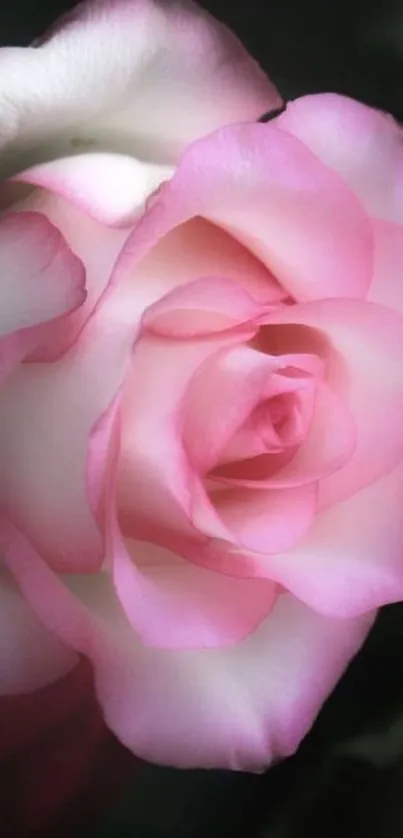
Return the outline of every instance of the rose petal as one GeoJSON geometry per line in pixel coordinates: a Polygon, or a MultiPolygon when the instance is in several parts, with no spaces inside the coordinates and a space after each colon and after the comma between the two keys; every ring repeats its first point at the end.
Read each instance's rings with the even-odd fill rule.
{"type": "Polygon", "coordinates": [[[141,162],[131,157],[119,154],[93,153],[58,159],[31,167],[13,178],[14,182],[25,183],[44,188],[59,195],[75,204],[89,216],[109,226],[126,227],[131,226],[144,209],[145,200],[173,173],[173,167],[141,162]]]}
{"type": "Polygon", "coordinates": [[[343,468],[321,481],[319,501],[322,506],[338,502],[389,471],[403,458],[403,320],[400,315],[386,308],[365,301],[351,300],[321,300],[289,307],[271,314],[268,319],[271,324],[301,324],[318,330],[327,337],[336,353],[328,365],[330,385],[345,396],[355,423],[357,445],[354,453],[343,468]]]}
{"type": "Polygon", "coordinates": [[[294,545],[309,529],[314,519],[317,505],[317,484],[311,483],[306,485],[280,489],[275,489],[233,487],[218,491],[210,496],[221,519],[231,533],[238,549],[252,550],[263,554],[274,553],[288,549],[294,545]]]}
{"type": "Polygon", "coordinates": [[[36,49],[6,48],[0,54],[1,144],[10,150],[2,159],[5,170],[18,171],[33,163],[73,154],[78,150],[119,151],[141,159],[170,163],[190,141],[224,124],[240,120],[254,119],[282,102],[276,90],[236,38],[220,23],[192,3],[173,2],[168,4],[154,0],[99,0],[81,4],[48,35],[36,49]]]}
{"type": "Polygon", "coordinates": [[[362,202],[367,211],[376,217],[391,221],[403,222],[403,173],[402,130],[393,117],[351,99],[335,94],[320,94],[302,97],[288,104],[285,112],[276,119],[276,124],[285,131],[299,138],[327,165],[339,172],[362,202]]]}
{"type": "Polygon", "coordinates": [[[368,300],[387,306],[403,315],[403,288],[402,284],[403,266],[403,227],[393,223],[375,220],[374,224],[375,246],[375,253],[374,274],[367,297],[368,300]]]}
{"type": "Polygon", "coordinates": [[[299,140],[269,124],[246,124],[227,127],[191,145],[182,157],[173,179],[167,183],[128,240],[117,268],[118,275],[132,269],[135,261],[173,228],[197,216],[207,218],[226,230],[243,243],[270,269],[289,294],[299,300],[315,299],[319,297],[364,297],[370,284],[373,266],[373,245],[371,225],[360,204],[339,176],[323,165],[299,140]]]}
{"type": "Polygon", "coordinates": [[[8,563],[27,597],[34,605],[42,620],[63,639],[90,656],[95,666],[97,692],[108,724],[125,745],[143,758],[180,767],[229,768],[240,770],[263,770],[273,759],[293,753],[312,723],[325,698],[364,639],[373,621],[374,613],[352,620],[336,620],[319,615],[289,595],[280,597],[272,613],[254,634],[238,645],[225,650],[171,651],[146,648],[139,642],[120,608],[105,573],[96,580],[87,577],[69,581],[70,591],[27,546],[20,543],[8,552],[8,563]]]}
{"type": "Polygon", "coordinates": [[[281,460],[277,470],[275,457],[265,458],[246,463],[242,469],[242,464],[236,463],[232,466],[226,466],[223,470],[214,472],[214,477],[223,483],[254,488],[276,488],[296,486],[309,482],[320,480],[342,468],[352,456],[356,446],[356,431],[353,417],[344,399],[337,395],[325,382],[318,382],[312,419],[306,439],[300,445],[295,453],[283,467],[281,460]]]}
{"type": "MultiPolygon", "coordinates": [[[[235,345],[215,354],[202,365],[190,383],[185,402],[183,433],[185,445],[194,466],[204,474],[218,465],[228,454],[238,454],[236,444],[240,430],[252,412],[259,404],[281,392],[292,391],[297,385],[296,379],[281,376],[281,372],[291,365],[316,375],[322,369],[321,360],[308,353],[276,356],[262,353],[244,345],[235,345]]],[[[257,454],[268,451],[259,433],[251,421],[250,433],[245,435],[251,457],[253,445],[257,454]]]]}
{"type": "Polygon", "coordinates": [[[37,617],[30,606],[23,598],[13,578],[4,567],[0,567],[0,696],[31,692],[49,684],[63,676],[74,667],[78,659],[74,651],[64,645],[59,638],[47,630],[37,617]]]}
{"type": "Polygon", "coordinates": [[[241,283],[238,284],[231,279],[217,276],[215,277],[202,277],[170,291],[148,309],[143,320],[143,324],[149,332],[163,336],[178,339],[206,336],[228,329],[244,322],[256,320],[259,315],[266,313],[270,306],[281,301],[283,295],[280,287],[273,287],[267,276],[266,303],[255,299],[250,295],[241,283]]]}
{"type": "Polygon", "coordinates": [[[70,202],[43,189],[37,189],[12,209],[41,213],[60,231],[69,245],[85,266],[85,287],[87,296],[80,308],[61,321],[54,323],[50,322],[42,327],[40,343],[31,357],[36,360],[52,360],[60,356],[76,339],[81,329],[92,313],[97,302],[108,284],[115,261],[128,234],[124,231],[107,229],[95,221],[70,202]]]}
{"type": "Polygon", "coordinates": [[[58,229],[39,213],[12,213],[0,219],[0,270],[1,274],[0,295],[0,335],[4,336],[18,330],[42,323],[61,315],[82,304],[85,298],[84,286],[85,278],[83,266],[66,245],[58,229]]]}
{"type": "Polygon", "coordinates": [[[213,648],[236,643],[255,630],[272,609],[277,595],[277,586],[269,581],[230,578],[182,560],[159,547],[138,542],[130,542],[130,553],[115,527],[113,543],[113,573],[117,594],[130,623],[145,645],[165,649],[213,648]],[[143,556],[146,547],[151,558],[151,564],[144,563],[143,556]],[[160,565],[159,558],[161,552],[165,553],[164,561],[160,565]],[[142,564],[141,570],[136,567],[137,559],[142,564]]]}
{"type": "Polygon", "coordinates": [[[401,464],[389,474],[358,492],[352,497],[325,510],[318,515],[310,531],[301,542],[287,553],[267,557],[265,563],[260,562],[260,571],[251,556],[251,562],[244,561],[243,572],[249,576],[261,574],[282,583],[297,596],[321,613],[337,617],[352,617],[391,602],[399,601],[403,595],[403,566],[402,561],[403,523],[401,513],[403,498],[403,468],[401,464]]]}
{"type": "Polygon", "coordinates": [[[41,331],[33,328],[55,319],[61,324],[60,318],[81,306],[85,299],[85,271],[81,262],[73,253],[57,228],[43,215],[37,212],[15,212],[0,219],[0,335],[2,339],[0,345],[0,377],[4,376],[37,345],[41,338],[41,331]]]}
{"type": "Polygon", "coordinates": [[[184,352],[183,344],[154,336],[148,336],[140,340],[134,350],[132,372],[125,385],[125,394],[122,405],[122,433],[118,480],[118,503],[125,534],[150,540],[147,534],[151,529],[153,542],[159,533],[167,530],[184,536],[197,536],[192,520],[196,496],[202,502],[197,486],[201,477],[194,469],[185,449],[182,437],[182,427],[184,419],[184,398],[193,375],[206,359],[224,347],[239,343],[253,335],[254,329],[247,325],[244,329],[221,333],[212,338],[189,341],[184,352]]]}

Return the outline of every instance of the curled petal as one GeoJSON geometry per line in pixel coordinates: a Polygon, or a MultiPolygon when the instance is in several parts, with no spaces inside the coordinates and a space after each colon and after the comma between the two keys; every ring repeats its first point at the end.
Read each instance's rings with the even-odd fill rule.
{"type": "Polygon", "coordinates": [[[7,48],[0,51],[0,99],[2,168],[8,174],[40,162],[85,151],[118,151],[137,158],[161,163],[172,162],[190,141],[224,124],[240,120],[253,120],[280,104],[281,100],[275,88],[233,35],[209,14],[190,2],[154,0],[90,0],[80,4],[54,27],[35,49],[7,48]]]}
{"type": "Polygon", "coordinates": [[[65,315],[81,306],[86,299],[84,266],[72,252],[59,231],[43,214],[35,212],[17,212],[5,216],[0,221],[0,377],[4,376],[17,363],[33,350],[41,339],[40,326],[65,315]]]}

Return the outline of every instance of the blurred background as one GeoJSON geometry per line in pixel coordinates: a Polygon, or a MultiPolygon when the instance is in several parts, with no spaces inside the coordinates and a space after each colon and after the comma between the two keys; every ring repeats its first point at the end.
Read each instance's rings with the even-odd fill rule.
{"type": "MultiPolygon", "coordinates": [[[[230,838],[307,838],[313,833],[331,838],[401,838],[403,831],[403,605],[384,608],[368,641],[325,706],[317,722],[296,755],[261,776],[215,772],[167,770],[142,763],[129,754],[104,727],[94,698],[91,673],[85,663],[78,674],[32,701],[0,707],[0,743],[11,723],[30,727],[30,737],[17,751],[4,753],[0,765],[0,830],[2,836],[101,838],[230,838]],[[49,720],[49,707],[53,707],[51,728],[45,733],[44,719],[49,720]]],[[[356,0],[327,4],[320,0],[206,0],[200,4],[231,27],[274,80],[286,100],[310,92],[330,90],[343,93],[390,112],[403,122],[403,0],[356,0]]],[[[27,45],[58,16],[75,5],[67,0],[11,0],[0,7],[0,45],[27,45]]]]}

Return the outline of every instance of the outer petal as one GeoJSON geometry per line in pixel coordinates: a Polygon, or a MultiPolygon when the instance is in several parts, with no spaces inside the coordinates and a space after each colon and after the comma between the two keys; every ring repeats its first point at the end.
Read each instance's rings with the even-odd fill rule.
{"type": "Polygon", "coordinates": [[[33,357],[37,360],[52,360],[60,356],[76,339],[86,322],[93,312],[97,302],[108,285],[116,259],[128,235],[128,230],[113,230],[94,220],[72,203],[44,189],[35,189],[19,203],[13,206],[14,211],[41,213],[61,232],[68,244],[85,266],[85,282],[86,298],[80,308],[61,321],[49,323],[41,329],[41,338],[33,357]]]}
{"type": "Polygon", "coordinates": [[[11,148],[8,158],[3,157],[4,166],[16,171],[35,161],[73,154],[79,149],[118,150],[142,159],[173,160],[188,142],[226,123],[257,118],[263,113],[280,104],[280,98],[267,78],[233,35],[207,13],[190,3],[149,0],[95,0],[80,5],[53,30],[37,49],[4,49],[0,54],[0,102],[1,124],[0,145],[11,148]]]}
{"type": "Polygon", "coordinates": [[[348,98],[334,94],[308,95],[289,103],[285,112],[276,120],[276,124],[285,131],[299,138],[325,163],[341,174],[371,215],[391,221],[403,223],[403,164],[402,129],[391,116],[348,98]]]}
{"type": "Polygon", "coordinates": [[[89,655],[94,663],[98,696],[107,722],[124,744],[146,759],[181,767],[226,768],[261,771],[275,758],[293,753],[312,723],[321,705],[364,639],[373,621],[373,613],[353,620],[335,620],[318,615],[289,595],[281,596],[271,615],[250,638],[227,650],[172,651],[150,650],[141,645],[122,613],[106,575],[97,578],[98,585],[91,578],[71,580],[68,588],[58,580],[24,542],[15,540],[8,552],[8,564],[43,621],[67,642],[89,655]]]}
{"type": "Polygon", "coordinates": [[[33,350],[41,339],[42,331],[33,328],[52,320],[60,318],[81,306],[85,299],[85,271],[81,262],[72,252],[57,228],[43,215],[36,212],[16,212],[0,219],[0,338],[0,377],[4,376],[17,363],[33,350]]]}
{"type": "Polygon", "coordinates": [[[172,174],[173,167],[141,162],[132,157],[120,154],[90,153],[54,160],[33,166],[13,178],[14,182],[25,183],[45,188],[72,201],[91,217],[107,225],[121,227],[130,226],[144,209],[145,200],[172,174]]]}
{"type": "Polygon", "coordinates": [[[53,682],[67,673],[77,663],[77,655],[40,622],[30,606],[23,598],[14,580],[5,568],[0,568],[0,695],[10,695],[31,692],[53,682]]]}
{"type": "Polygon", "coordinates": [[[251,250],[272,272],[290,295],[300,300],[328,297],[364,297],[370,284],[373,268],[373,245],[371,225],[358,201],[339,176],[322,164],[299,140],[269,124],[248,124],[227,127],[193,144],[185,153],[173,178],[160,192],[149,211],[136,228],[127,244],[118,271],[132,270],[133,262],[173,228],[197,216],[202,216],[228,231],[251,250]]]}

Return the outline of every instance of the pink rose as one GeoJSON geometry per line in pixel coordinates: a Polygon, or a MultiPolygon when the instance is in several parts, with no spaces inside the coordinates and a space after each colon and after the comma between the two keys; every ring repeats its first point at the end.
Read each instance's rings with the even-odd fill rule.
{"type": "MultiPolygon", "coordinates": [[[[91,658],[97,692],[107,723],[127,746],[144,758],[175,765],[259,770],[295,750],[332,687],[365,638],[379,605],[403,598],[402,542],[403,458],[403,224],[402,134],[392,118],[344,98],[330,95],[303,97],[267,125],[249,121],[275,102],[269,85],[264,106],[262,75],[244,59],[226,68],[207,59],[221,48],[204,16],[175,17],[162,15],[171,37],[186,30],[197,72],[186,73],[189,57],[174,52],[179,89],[189,107],[175,123],[175,83],[150,94],[154,116],[163,114],[161,152],[169,148],[169,132],[193,114],[206,65],[212,72],[204,79],[225,102],[239,93],[239,107],[214,107],[215,123],[244,120],[211,133],[211,114],[174,147],[177,153],[197,134],[138,219],[139,209],[155,181],[136,192],[139,168],[129,156],[87,154],[33,166],[16,178],[37,187],[21,204],[8,208],[0,223],[1,256],[6,262],[7,299],[0,412],[0,494],[3,512],[0,532],[6,569],[0,593],[7,636],[0,658],[6,691],[31,690],[72,667],[77,651],[91,658]],[[166,112],[165,94],[174,91],[166,112]]],[[[118,49],[111,50],[111,61],[127,61],[128,9],[162,16],[156,5],[113,3],[121,18],[109,18],[111,4],[84,29],[85,15],[34,53],[39,79],[48,49],[56,65],[85,37],[100,55],[103,35],[114,21],[118,49]]],[[[123,118],[95,113],[97,136],[126,151],[131,104],[123,118]]],[[[32,135],[25,125],[9,142],[10,152],[47,125],[42,116],[32,135]]],[[[166,73],[157,59],[148,67],[155,88],[166,73]]],[[[95,74],[79,73],[93,107],[95,74]]],[[[155,135],[144,128],[149,112],[141,110],[139,144],[155,135]]],[[[65,138],[68,97],[61,111],[65,138]]],[[[55,101],[42,110],[54,120],[55,101]]],[[[18,66],[25,75],[25,52],[18,66]]]]}

